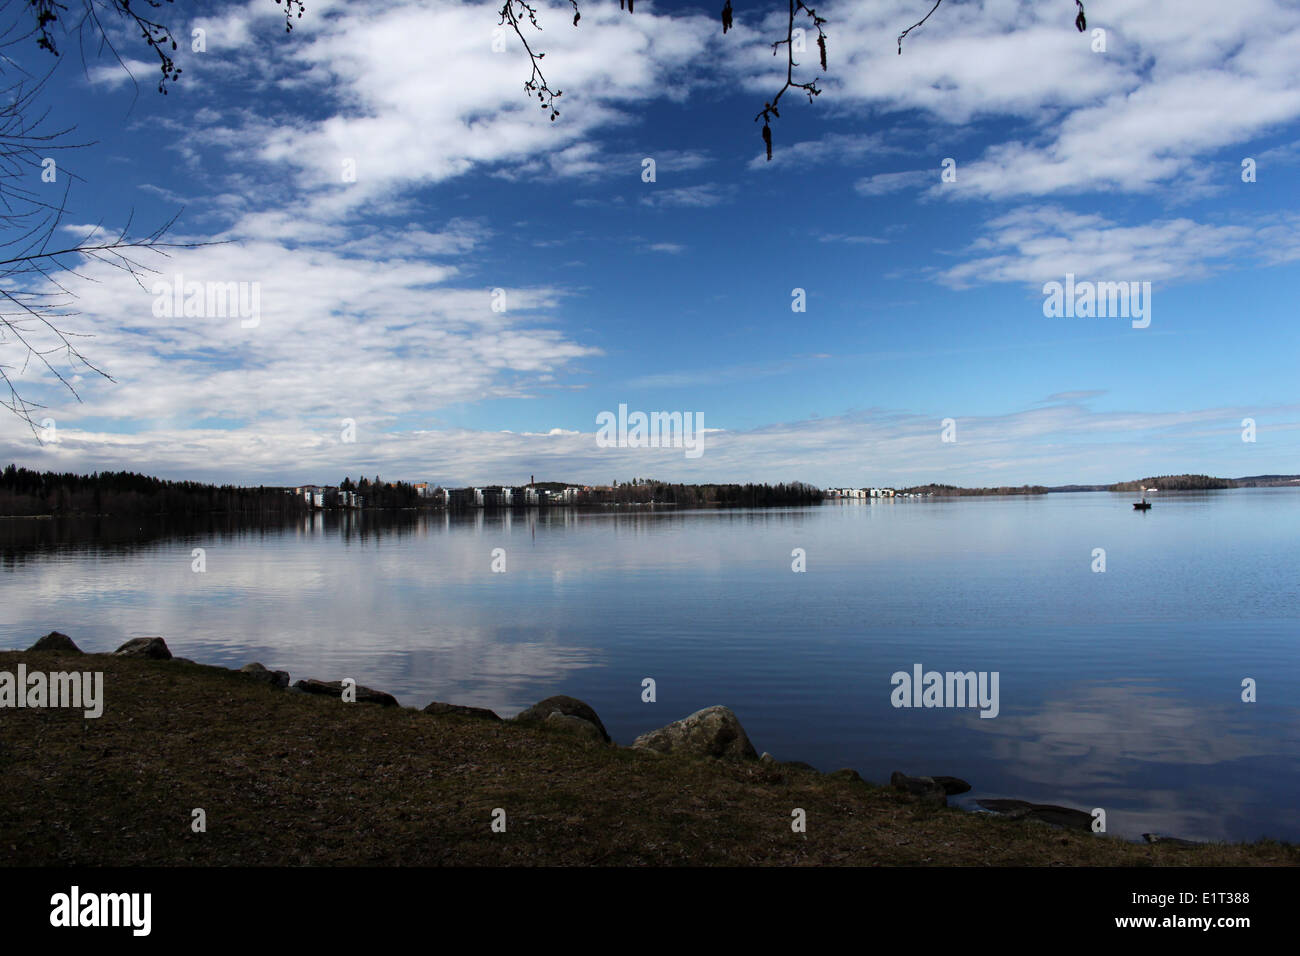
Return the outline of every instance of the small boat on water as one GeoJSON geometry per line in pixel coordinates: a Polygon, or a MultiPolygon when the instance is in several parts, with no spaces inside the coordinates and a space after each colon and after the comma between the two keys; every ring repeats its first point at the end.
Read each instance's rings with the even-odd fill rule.
{"type": "Polygon", "coordinates": [[[1145,492],[1148,490],[1143,486],[1141,490],[1143,494],[1142,501],[1133,504],[1133,510],[1143,511],[1150,510],[1151,506],[1151,503],[1147,502],[1145,492]]]}

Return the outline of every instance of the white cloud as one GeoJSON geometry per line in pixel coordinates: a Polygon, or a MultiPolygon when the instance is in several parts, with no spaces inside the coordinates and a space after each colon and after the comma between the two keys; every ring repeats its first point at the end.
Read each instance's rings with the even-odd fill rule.
{"type": "Polygon", "coordinates": [[[1156,282],[1202,278],[1225,266],[1228,258],[1245,254],[1270,263],[1300,258],[1300,217],[1278,215],[1263,223],[1214,225],[1183,218],[1158,220],[1133,226],[1121,225],[1098,214],[1076,213],[1054,205],[1020,207],[987,223],[985,234],[967,250],[968,260],[938,273],[939,282],[958,289],[989,282],[1020,282],[1032,284],[1061,279],[1067,272],[1096,281],[1145,281],[1156,282]]]}
{"type": "MultiPolygon", "coordinates": [[[[212,418],[233,421],[275,445],[278,435],[315,432],[317,441],[333,442],[342,417],[372,423],[404,415],[429,416],[446,404],[529,394],[575,360],[600,353],[547,326],[563,294],[555,288],[510,286],[507,273],[473,285],[458,283],[459,267],[423,259],[433,251],[457,253],[473,247],[481,232],[473,223],[455,219],[442,231],[390,237],[368,237],[338,250],[255,241],[170,250],[171,259],[145,258],[161,273],[146,278],[143,290],[123,273],[96,262],[79,269],[85,280],[65,279],[81,314],[61,324],[90,338],[79,340],[87,356],[114,376],[115,384],[88,374],[79,389],[88,404],[80,406],[54,382],[28,375],[17,381],[61,423],[71,425],[88,414],[165,433],[188,422],[212,418]],[[185,282],[246,283],[260,298],[257,326],[244,328],[243,316],[155,316],[154,282],[174,283],[178,273],[185,282]],[[505,288],[505,312],[493,311],[492,287],[505,288]]],[[[199,429],[191,448],[242,440],[236,435],[218,440],[199,429]]],[[[120,436],[105,441],[130,444],[138,439],[120,436]]]]}

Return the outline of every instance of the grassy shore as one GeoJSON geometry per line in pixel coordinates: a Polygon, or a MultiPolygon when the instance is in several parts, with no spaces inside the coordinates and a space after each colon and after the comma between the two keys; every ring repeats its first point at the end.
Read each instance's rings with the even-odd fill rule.
{"type": "Polygon", "coordinates": [[[1274,842],[1187,847],[1131,844],[1123,840],[924,804],[895,790],[776,765],[665,756],[586,741],[537,727],[341,701],[280,690],[219,667],[99,655],[29,652],[0,654],[0,670],[103,670],[106,703],[103,717],[86,721],[78,710],[0,709],[0,849],[10,865],[809,865],[1239,866],[1300,864],[1300,848],[1274,842]],[[792,809],[807,811],[807,834],[791,832],[792,809]],[[495,807],[506,810],[506,833],[493,833],[490,824],[495,807]],[[191,831],[192,809],[206,810],[207,832],[191,831]]]}

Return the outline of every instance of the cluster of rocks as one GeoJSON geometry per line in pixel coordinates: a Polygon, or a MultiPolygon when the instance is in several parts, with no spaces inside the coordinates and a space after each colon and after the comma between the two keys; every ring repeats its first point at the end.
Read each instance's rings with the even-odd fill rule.
{"type": "MultiPolygon", "coordinates": [[[[345,688],[343,680],[330,682],[314,679],[300,679],[290,687],[290,675],[286,671],[269,669],[257,661],[240,667],[236,672],[271,687],[299,693],[308,693],[342,698],[345,688]]],[[[142,637],[128,640],[110,655],[195,664],[193,660],[173,656],[163,637],[142,637]]],[[[83,654],[80,648],[65,634],[53,631],[38,640],[27,650],[36,651],[83,654]]],[[[391,694],[355,684],[355,702],[375,703],[385,706],[398,706],[398,701],[391,694]]]]}
{"type": "MultiPolygon", "coordinates": [[[[733,710],[716,704],[635,738],[630,748],[654,754],[713,758],[722,760],[755,761],[787,769],[817,772],[812,765],[799,761],[778,761],[766,751],[760,757],[733,710]]],[[[512,722],[564,734],[595,743],[614,745],[597,712],[586,702],[563,694],[544,699],[516,715],[512,722]]],[[[272,670],[255,661],[240,668],[237,673],[274,688],[342,699],[347,685],[342,681],[327,681],[311,678],[290,683],[290,675],[284,670],[272,670]]],[[[943,805],[947,794],[969,791],[970,785],[953,777],[911,777],[895,772],[892,782],[896,788],[943,805]]],[[[133,638],[114,651],[113,655],[190,662],[173,656],[162,637],[133,638]]],[[[429,715],[461,717],[499,722],[503,719],[490,709],[433,701],[422,710],[429,715]]],[[[54,631],[35,642],[29,650],[83,653],[68,636],[54,631]]],[[[399,702],[389,693],[353,684],[354,701],[396,707],[399,702]]],[[[857,771],[847,768],[835,771],[827,776],[853,782],[865,782],[857,771]]]]}
{"type": "MultiPolygon", "coordinates": [[[[159,660],[172,660],[185,661],[185,659],[173,657],[164,640],[160,637],[144,637],[129,640],[113,652],[113,656],[136,657],[159,660]]],[[[60,632],[53,631],[35,642],[27,651],[34,651],[80,654],[84,653],[69,636],[60,632]]]]}
{"type": "Polygon", "coordinates": [[[960,778],[942,775],[926,776],[910,776],[896,770],[891,776],[890,785],[895,789],[915,796],[922,802],[942,806],[947,806],[947,797],[967,792],[971,789],[971,785],[960,778]]]}
{"type": "MultiPolygon", "coordinates": [[[[779,761],[766,751],[759,755],[734,712],[725,706],[710,706],[636,738],[630,748],[654,754],[702,757],[734,761],[753,761],[786,769],[818,772],[812,765],[799,761],[779,761]]],[[[513,722],[567,735],[596,744],[614,745],[596,711],[583,701],[563,694],[544,699],[513,717],[513,722]]],[[[990,799],[976,802],[981,808],[1007,817],[1032,819],[1066,828],[1091,830],[1092,816],[1080,810],[1015,800],[990,799]]],[[[971,791],[970,783],[950,775],[912,776],[896,770],[891,776],[890,786],[928,805],[947,806],[947,797],[971,791]]],[[[303,678],[290,685],[290,674],[253,662],[236,671],[268,686],[293,692],[343,698],[346,683],[303,678]]],[[[128,639],[112,655],[194,663],[184,658],[174,658],[161,636],[128,639]]],[[[502,718],[490,709],[434,701],[422,709],[426,714],[501,722],[502,718]]],[[[67,635],[53,631],[37,641],[28,651],[83,653],[67,635]]],[[[396,707],[399,703],[391,694],[353,684],[354,701],[396,707]]],[[[826,776],[851,782],[865,782],[856,770],[844,768],[826,776]]],[[[1144,833],[1147,841],[1194,846],[1190,841],[1144,833]]]]}

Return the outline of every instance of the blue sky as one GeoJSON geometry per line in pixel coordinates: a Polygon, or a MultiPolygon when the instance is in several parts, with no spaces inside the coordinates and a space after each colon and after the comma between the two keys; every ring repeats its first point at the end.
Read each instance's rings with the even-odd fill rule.
{"type": "MultiPolygon", "coordinates": [[[[1228,476],[1299,471],[1296,302],[1300,234],[1300,8],[1273,0],[1088,3],[1089,33],[1077,33],[1069,0],[948,2],[897,51],[895,36],[929,10],[929,2],[824,3],[830,71],[803,55],[797,80],[819,75],[820,97],[785,93],[768,163],[753,117],[785,77],[768,44],[784,32],[783,5],[736,3],[736,28],[723,37],[712,3],[583,4],[578,27],[559,5],[538,7],[545,72],[563,94],[555,123],[523,94],[529,63],[512,34],[493,52],[494,5],[445,2],[358,4],[313,1],[290,35],[273,0],[186,4],[165,11],[179,39],[203,29],[206,51],[179,50],[182,79],[160,97],[147,49],[124,33],[114,38],[136,81],[110,57],[66,51],[45,90],[51,125],[95,146],[60,154],[60,172],[75,173],[67,223],[155,226],[183,209],[174,240],[231,240],[151,258],[145,285],[93,261],[69,281],[78,314],[63,321],[112,382],[71,366],[81,403],[4,341],[0,358],[56,427],[42,444],[11,415],[0,421],[0,459],[59,471],[128,468],[174,478],[271,483],[330,481],[360,473],[451,483],[527,480],[804,480],[822,485],[1092,483],[1188,470],[1228,476]],[[619,407],[702,414],[706,452],[596,446],[596,415],[619,407]],[[1151,283],[1151,324],[1139,329],[1124,317],[1045,317],[1043,286],[1070,273],[1082,281],[1151,283]],[[232,315],[156,316],[153,282],[256,283],[261,310],[253,328],[232,315]],[[1256,442],[1242,442],[1242,419],[1256,420],[1256,442]],[[806,290],[806,312],[791,311],[793,289],[806,290]],[[940,441],[944,418],[956,422],[956,442],[940,441]],[[1256,182],[1242,182],[1242,159],[1255,160],[1256,182]],[[492,289],[505,289],[506,311],[492,311],[492,289]],[[643,159],[655,159],[655,182],[642,181],[643,159]],[[945,158],[955,159],[956,181],[941,180],[945,158]]],[[[49,56],[18,46],[10,68],[48,69],[49,56]]]]}

